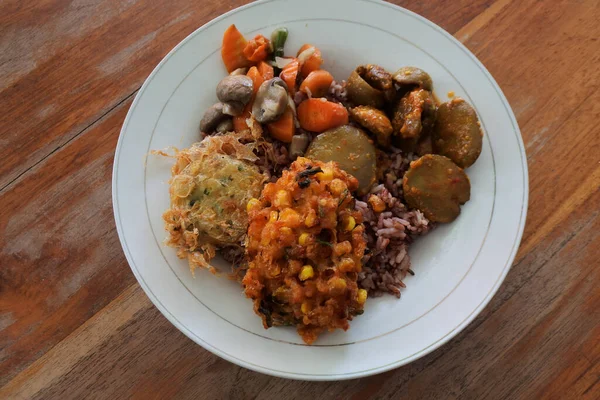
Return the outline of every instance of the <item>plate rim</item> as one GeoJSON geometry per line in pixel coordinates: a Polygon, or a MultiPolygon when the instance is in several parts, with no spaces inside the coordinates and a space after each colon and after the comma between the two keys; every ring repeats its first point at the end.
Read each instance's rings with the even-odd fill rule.
{"type": "MultiPolygon", "coordinates": [[[[152,302],[170,322],[189,338],[214,354],[236,364],[252,370],[274,376],[294,379],[327,381],[334,380],[352,379],[381,373],[409,363],[426,355],[445,344],[472,322],[487,305],[495,295],[504,281],[511,268],[519,248],[523,234],[528,210],[529,188],[529,178],[526,152],[518,123],[507,99],[499,86],[493,77],[481,62],[471,52],[468,48],[450,34],[433,22],[409,10],[397,5],[377,0],[356,0],[383,5],[408,15],[414,18],[435,30],[457,46],[483,73],[497,93],[514,128],[518,146],[520,151],[523,177],[523,194],[518,232],[516,233],[511,253],[507,260],[507,264],[488,294],[481,302],[463,321],[437,341],[410,356],[398,361],[367,370],[345,374],[335,374],[331,375],[292,373],[275,370],[240,359],[204,341],[178,320],[158,299],[137,269],[132,267],[135,263],[128,249],[120,224],[116,223],[116,227],[120,242],[129,265],[137,280],[147,296],[152,302]]],[[[162,67],[184,44],[209,27],[225,18],[260,4],[275,2],[280,0],[259,0],[231,10],[215,18],[193,31],[168,52],[152,71],[138,91],[129,109],[120,131],[113,161],[112,186],[112,197],[115,222],[120,221],[120,215],[117,206],[117,186],[118,162],[125,132],[135,108],[146,88],[154,76],[162,67]]]]}

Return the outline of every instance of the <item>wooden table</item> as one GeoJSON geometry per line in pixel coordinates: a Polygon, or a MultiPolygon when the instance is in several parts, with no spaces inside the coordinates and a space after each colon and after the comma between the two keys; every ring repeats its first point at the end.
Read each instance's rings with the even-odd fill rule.
{"type": "Polygon", "coordinates": [[[0,269],[0,398],[206,398],[365,399],[388,398],[600,398],[600,3],[596,1],[469,0],[427,2],[412,0],[395,2],[428,18],[455,35],[486,65],[508,97],[520,124],[527,151],[530,177],[529,216],[518,257],[499,292],[478,318],[448,344],[410,365],[373,377],[337,383],[311,383],[274,378],[241,368],[206,352],[173,327],[148,300],[129,269],[116,235],[111,202],[111,170],[116,143],[124,117],[144,79],[171,48],[200,25],[246,1],[121,1],[99,0],[77,1],[43,0],[32,2],[6,0],[0,6],[0,269]]]}

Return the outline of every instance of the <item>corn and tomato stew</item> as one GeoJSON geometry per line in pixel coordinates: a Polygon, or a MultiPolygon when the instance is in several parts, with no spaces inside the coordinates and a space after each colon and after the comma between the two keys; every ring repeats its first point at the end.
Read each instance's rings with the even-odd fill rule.
{"type": "Polygon", "coordinates": [[[259,199],[251,199],[248,203],[249,226],[246,246],[249,266],[243,281],[246,296],[253,300],[254,310],[262,319],[265,328],[281,325],[296,326],[299,334],[306,343],[313,343],[323,330],[348,329],[350,320],[356,315],[362,314],[367,292],[357,286],[357,281],[366,247],[362,214],[355,209],[352,193],[359,187],[357,179],[343,171],[333,162],[326,163],[299,157],[275,183],[270,183],[265,186],[259,199]]]}

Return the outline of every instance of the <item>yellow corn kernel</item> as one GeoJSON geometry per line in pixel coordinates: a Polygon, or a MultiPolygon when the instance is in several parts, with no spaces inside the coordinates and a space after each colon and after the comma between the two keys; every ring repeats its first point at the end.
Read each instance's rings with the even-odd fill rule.
{"type": "Polygon", "coordinates": [[[314,271],[312,266],[308,265],[304,265],[301,270],[299,275],[299,279],[302,281],[304,281],[313,277],[314,277],[314,271]]]}
{"type": "Polygon", "coordinates": [[[318,173],[315,175],[318,180],[321,181],[329,181],[333,179],[333,170],[329,167],[324,167],[323,170],[323,172],[318,173]]]}
{"type": "Polygon", "coordinates": [[[355,270],[355,262],[350,258],[343,258],[337,265],[340,271],[343,272],[351,272],[355,270]]]}
{"type": "Polygon", "coordinates": [[[347,285],[346,280],[342,278],[338,277],[332,277],[328,282],[330,290],[334,293],[341,294],[346,289],[347,285]]]}
{"type": "Polygon", "coordinates": [[[287,227],[282,227],[279,231],[280,236],[285,236],[289,235],[293,233],[291,228],[287,227]]]}
{"type": "Polygon", "coordinates": [[[306,233],[302,233],[299,237],[298,242],[300,245],[305,246],[308,242],[309,237],[310,239],[310,234],[306,233]]]}
{"type": "Polygon", "coordinates": [[[357,300],[359,304],[364,304],[366,301],[368,295],[367,290],[363,289],[359,289],[358,292],[357,300]]]}
{"type": "Polygon", "coordinates": [[[285,207],[290,207],[291,205],[291,197],[290,193],[284,190],[279,190],[276,194],[273,202],[273,206],[282,208],[285,207]]]}
{"type": "Polygon", "coordinates": [[[269,236],[267,235],[263,235],[261,236],[261,240],[260,242],[262,246],[267,246],[270,242],[271,240],[269,236]]]}
{"type": "Polygon", "coordinates": [[[278,220],[279,214],[277,211],[271,211],[270,214],[269,221],[272,222],[276,222],[278,220]]]}
{"type": "Polygon", "coordinates": [[[329,183],[329,188],[332,194],[336,196],[338,196],[342,194],[347,188],[346,184],[343,181],[339,179],[334,179],[329,183]]]}
{"type": "Polygon", "coordinates": [[[345,279],[341,278],[338,278],[336,281],[335,286],[341,288],[346,288],[347,284],[345,279]]]}
{"type": "Polygon", "coordinates": [[[311,309],[309,304],[307,302],[303,302],[301,306],[301,309],[302,313],[307,314],[309,313],[311,309]]]}
{"type": "Polygon", "coordinates": [[[259,200],[255,198],[252,198],[248,201],[247,206],[247,210],[248,212],[255,208],[259,207],[261,204],[260,200],[259,200]]]}
{"type": "Polygon", "coordinates": [[[316,212],[312,209],[310,209],[305,219],[305,225],[308,227],[312,227],[316,225],[317,221],[316,212]]]}
{"type": "Polygon", "coordinates": [[[285,224],[290,227],[294,228],[300,225],[301,221],[300,219],[300,215],[294,210],[290,208],[285,208],[280,214],[279,219],[285,224]]]}
{"type": "Polygon", "coordinates": [[[356,222],[354,218],[352,216],[348,216],[344,229],[347,232],[352,231],[355,227],[356,226],[356,222]]]}

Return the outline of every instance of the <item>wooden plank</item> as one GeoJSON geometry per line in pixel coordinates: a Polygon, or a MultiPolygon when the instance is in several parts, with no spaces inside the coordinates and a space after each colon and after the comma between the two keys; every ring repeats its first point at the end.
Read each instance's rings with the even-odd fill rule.
{"type": "Polygon", "coordinates": [[[0,383],[4,383],[25,365],[32,362],[101,309],[135,281],[122,252],[115,228],[111,202],[111,170],[119,129],[132,100],[131,98],[87,132],[28,173],[27,177],[0,194],[0,241],[2,248],[0,255],[0,313],[2,320],[0,327],[0,383]]]}

